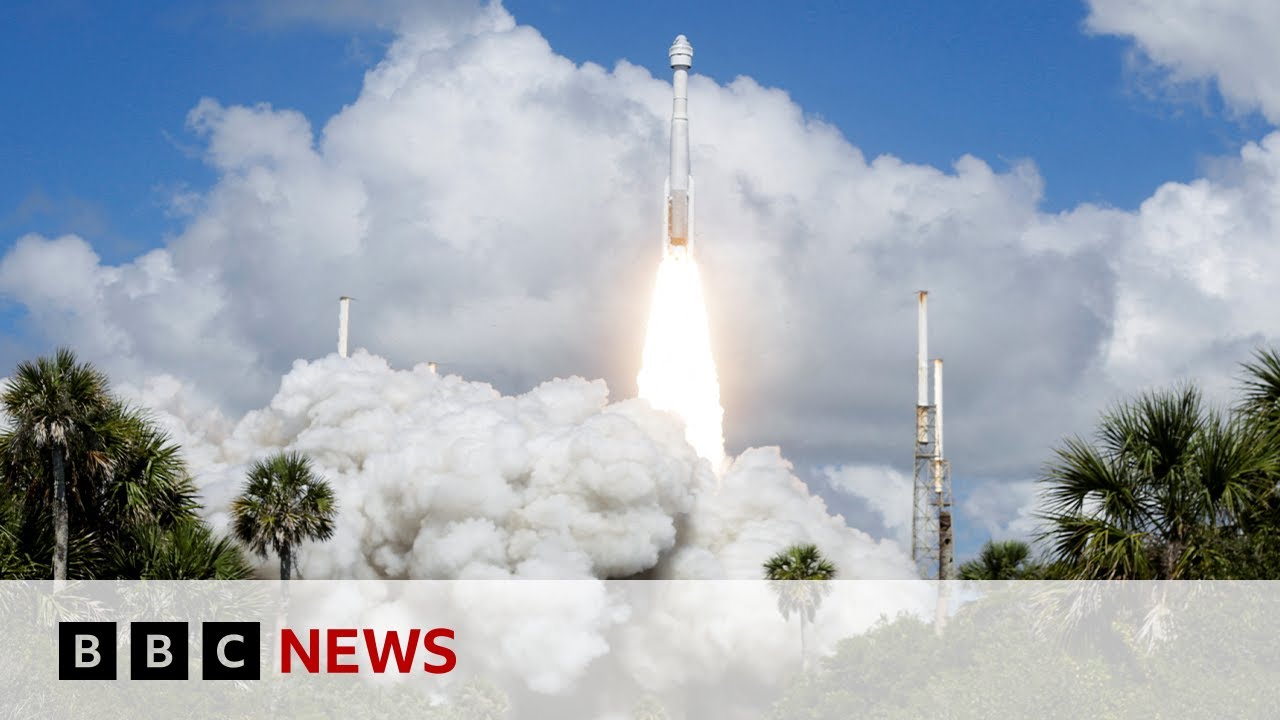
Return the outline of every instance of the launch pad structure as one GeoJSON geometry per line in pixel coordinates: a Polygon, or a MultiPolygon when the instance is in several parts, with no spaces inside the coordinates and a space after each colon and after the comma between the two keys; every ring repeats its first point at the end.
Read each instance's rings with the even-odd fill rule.
{"type": "Polygon", "coordinates": [[[945,458],[943,444],[943,410],[942,397],[943,361],[939,358],[929,362],[927,347],[927,291],[918,291],[918,384],[914,454],[912,545],[912,556],[921,578],[945,580],[955,579],[952,519],[952,497],[950,464],[945,458]],[[932,363],[932,402],[930,396],[930,367],[932,363]]]}

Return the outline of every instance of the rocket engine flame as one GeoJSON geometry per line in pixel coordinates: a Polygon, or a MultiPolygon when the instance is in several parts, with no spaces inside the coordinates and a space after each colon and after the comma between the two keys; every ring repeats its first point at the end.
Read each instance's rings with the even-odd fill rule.
{"type": "Polygon", "coordinates": [[[665,251],[657,275],[638,384],[639,395],[657,409],[672,412],[686,423],[686,438],[700,456],[708,460],[718,476],[725,468],[725,455],[722,424],[723,416],[717,374],[711,350],[707,316],[696,259],[685,248],[671,247],[665,251]]]}

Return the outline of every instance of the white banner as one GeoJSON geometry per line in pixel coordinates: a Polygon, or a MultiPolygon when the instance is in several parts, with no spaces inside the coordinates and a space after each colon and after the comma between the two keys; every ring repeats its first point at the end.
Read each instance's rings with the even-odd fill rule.
{"type": "Polygon", "coordinates": [[[1280,703],[1280,583],[1017,582],[1013,583],[681,581],[494,581],[96,582],[0,582],[0,625],[6,648],[0,659],[0,718],[503,718],[1194,717],[1271,717],[1280,703]]]}

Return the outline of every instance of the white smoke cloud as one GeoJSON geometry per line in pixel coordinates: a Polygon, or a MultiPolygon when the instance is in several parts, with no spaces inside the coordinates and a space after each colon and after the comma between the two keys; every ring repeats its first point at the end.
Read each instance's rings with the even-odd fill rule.
{"type": "Polygon", "coordinates": [[[188,398],[173,378],[158,378],[141,387],[122,386],[121,393],[148,407],[185,448],[215,526],[226,529],[229,502],[242,490],[248,465],[274,451],[305,452],[334,487],[341,509],[333,539],[304,548],[299,569],[307,578],[571,578],[649,576],[688,578],[759,578],[763,561],[792,542],[816,542],[849,578],[909,578],[911,566],[898,545],[876,541],[829,515],[822,500],[811,494],[774,447],[742,454],[720,482],[687,442],[680,422],[636,399],[610,403],[605,383],[574,378],[549,381],[520,396],[503,396],[487,384],[436,374],[425,363],[408,370],[394,370],[382,359],[359,350],[351,357],[296,362],[270,404],[231,424],[217,411],[188,398]]]}

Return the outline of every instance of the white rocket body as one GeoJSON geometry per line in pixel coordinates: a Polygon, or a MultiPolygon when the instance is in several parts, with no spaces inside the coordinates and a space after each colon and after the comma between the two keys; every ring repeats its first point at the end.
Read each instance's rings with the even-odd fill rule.
{"type": "Polygon", "coordinates": [[[688,71],[691,67],[693,50],[685,35],[679,35],[669,50],[670,63],[673,70],[673,106],[670,145],[670,168],[665,190],[666,202],[666,240],[664,244],[665,249],[678,248],[691,249],[693,233],[693,181],[690,173],[687,94],[688,71]]]}

